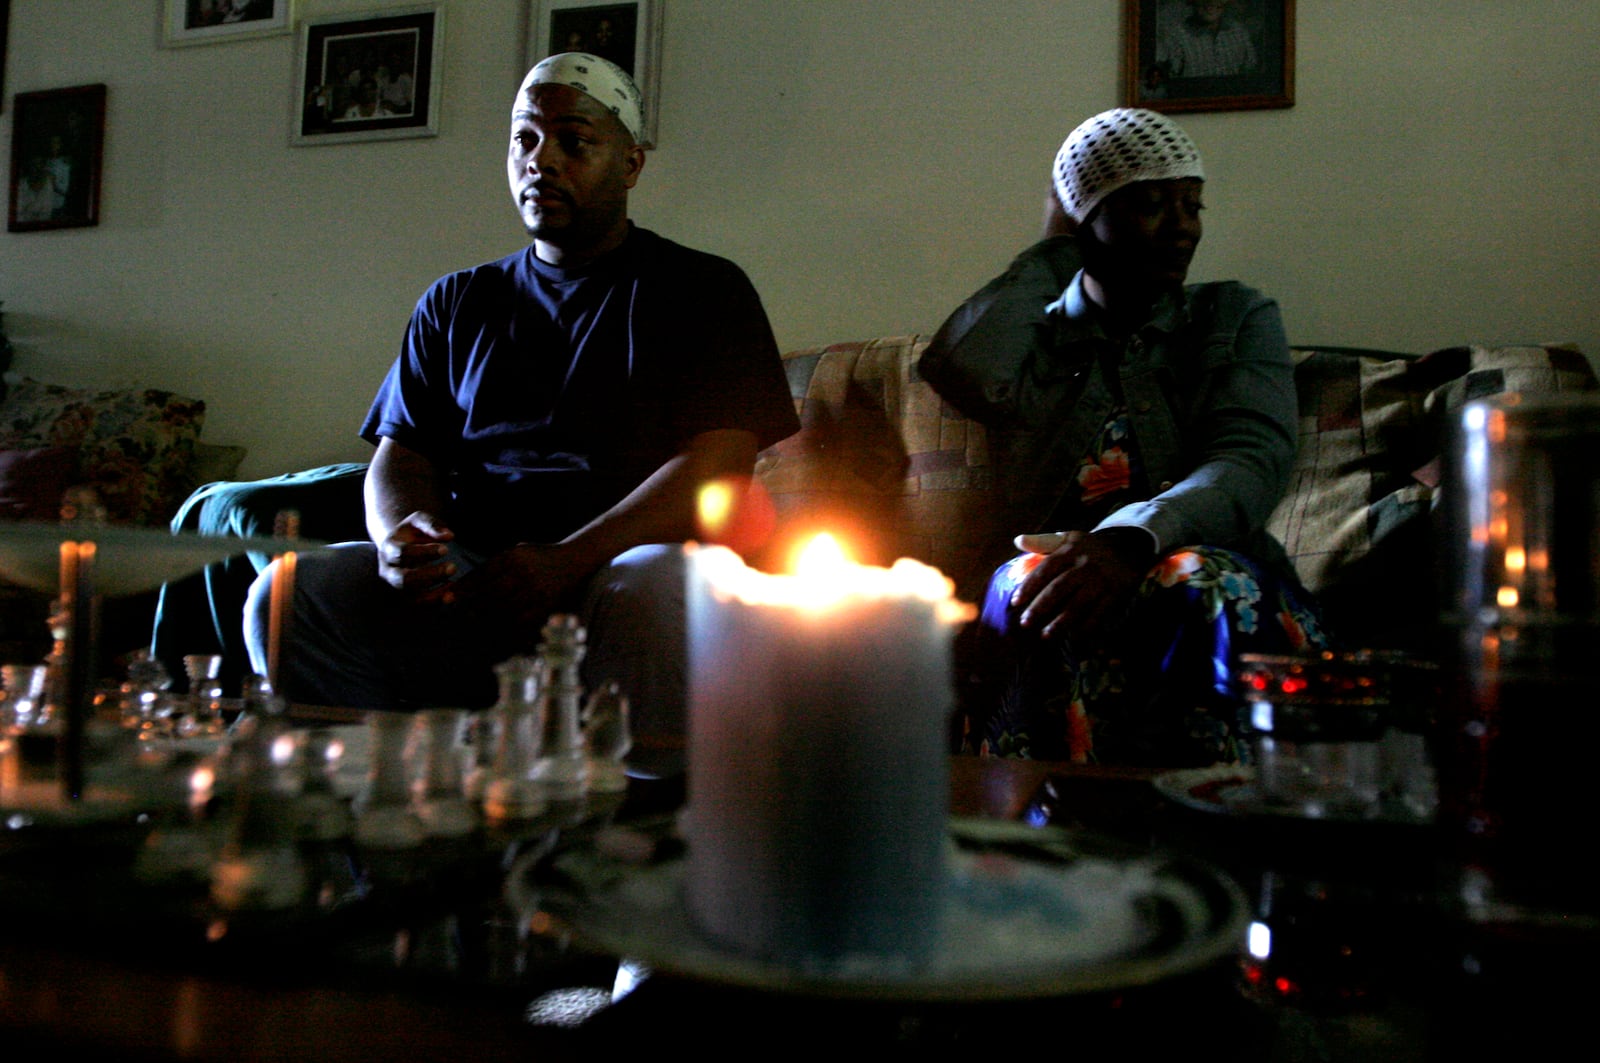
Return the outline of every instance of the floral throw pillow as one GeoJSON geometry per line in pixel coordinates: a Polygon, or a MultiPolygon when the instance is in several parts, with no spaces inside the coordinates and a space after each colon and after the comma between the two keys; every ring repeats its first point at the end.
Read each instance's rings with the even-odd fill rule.
{"type": "Polygon", "coordinates": [[[193,488],[195,446],[204,420],[205,402],[158,389],[93,391],[46,384],[26,378],[11,386],[0,408],[0,448],[75,447],[78,452],[78,483],[94,487],[112,522],[150,525],[164,523],[193,488]]]}

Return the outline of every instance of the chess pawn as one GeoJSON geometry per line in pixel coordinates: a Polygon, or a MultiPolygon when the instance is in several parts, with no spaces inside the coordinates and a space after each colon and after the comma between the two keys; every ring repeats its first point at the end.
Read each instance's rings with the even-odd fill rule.
{"type": "Polygon", "coordinates": [[[539,758],[534,767],[533,776],[551,801],[576,801],[582,798],[587,788],[588,766],[581,724],[581,687],[578,680],[578,667],[585,653],[585,633],[575,616],[560,614],[552,617],[542,630],[543,642],[539,651],[546,681],[543,696],[543,739],[539,758]]]}
{"type": "Polygon", "coordinates": [[[180,737],[220,734],[223,730],[222,705],[223,690],[219,677],[222,660],[221,655],[185,655],[183,661],[189,684],[189,693],[186,704],[187,710],[179,716],[176,729],[180,737]]]}
{"type": "Polygon", "coordinates": [[[373,711],[368,714],[368,726],[371,734],[370,761],[365,783],[351,805],[355,817],[354,840],[358,845],[389,850],[413,848],[422,844],[426,835],[423,824],[412,807],[408,773],[407,748],[413,722],[412,715],[391,711],[373,711]]]}
{"type": "Polygon", "coordinates": [[[287,731],[284,714],[286,707],[272,692],[262,677],[252,675],[245,678],[243,684],[242,710],[225,733],[215,768],[211,789],[215,804],[224,809],[231,806],[234,794],[248,781],[249,772],[254,770],[258,744],[264,730],[271,733],[275,740],[287,731]]]}
{"type": "Polygon", "coordinates": [[[163,664],[146,649],[141,649],[134,654],[127,667],[126,676],[119,689],[119,721],[125,729],[144,735],[152,730],[168,703],[171,678],[163,664]]]}
{"type": "Polygon", "coordinates": [[[424,748],[424,766],[414,784],[414,808],[428,835],[443,837],[458,837],[469,834],[478,827],[478,817],[464,793],[461,736],[466,713],[458,709],[431,709],[418,714],[417,725],[424,748]]]}
{"type": "Polygon", "coordinates": [[[596,793],[616,793],[626,790],[627,780],[624,759],[631,748],[630,710],[628,697],[621,693],[619,685],[613,681],[594,693],[586,703],[583,715],[583,734],[588,758],[589,790],[596,793]]]}
{"type": "Polygon", "coordinates": [[[310,873],[299,850],[293,794],[297,787],[294,739],[282,715],[262,713],[250,716],[249,723],[232,734],[226,764],[233,782],[222,849],[211,873],[211,899],[227,909],[280,909],[298,906],[308,897],[310,873]]]}
{"type": "Polygon", "coordinates": [[[5,690],[5,723],[8,730],[24,731],[42,728],[54,720],[54,708],[51,699],[51,671],[48,663],[33,665],[4,665],[0,670],[5,690]]]}
{"type": "Polygon", "coordinates": [[[496,716],[492,709],[470,713],[465,724],[465,747],[462,788],[467,800],[475,807],[482,807],[485,789],[492,774],[495,740],[496,716]]]}
{"type": "Polygon", "coordinates": [[[244,678],[241,685],[241,714],[234,720],[233,728],[237,729],[259,719],[283,717],[288,711],[288,701],[274,691],[269,680],[264,675],[252,674],[244,678]]]}
{"type": "Polygon", "coordinates": [[[314,729],[309,732],[304,741],[300,792],[295,801],[299,836],[314,841],[332,841],[349,837],[353,828],[353,818],[349,806],[338,796],[333,780],[343,753],[343,743],[330,730],[314,729]]]}
{"type": "Polygon", "coordinates": [[[490,713],[493,733],[493,755],[489,778],[484,786],[483,801],[484,815],[491,821],[500,822],[532,818],[544,812],[547,804],[543,790],[531,777],[539,756],[542,728],[540,689],[542,674],[539,662],[529,657],[517,656],[495,666],[500,685],[500,697],[490,713]]]}

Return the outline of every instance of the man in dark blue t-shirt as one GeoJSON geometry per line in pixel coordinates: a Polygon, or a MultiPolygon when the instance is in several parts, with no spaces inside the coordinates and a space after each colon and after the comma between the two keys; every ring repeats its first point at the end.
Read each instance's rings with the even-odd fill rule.
{"type": "MultiPolygon", "coordinates": [[[[304,555],[296,568],[296,603],[278,684],[292,701],[376,708],[482,704],[494,696],[493,663],[532,649],[553,610],[579,612],[589,631],[585,683],[617,679],[634,703],[637,731],[667,735],[682,729],[681,551],[667,546],[695,535],[695,496],[709,479],[750,476],[757,451],[798,429],[773,335],[756,292],[738,266],[632,226],[626,205],[645,161],[638,91],[624,72],[594,55],[567,53],[542,61],[526,77],[513,104],[508,170],[511,193],[533,243],[518,254],[441,278],[422,297],[360,433],[377,447],[365,481],[369,542],[304,555]]],[[[256,671],[265,669],[271,568],[253,589],[246,634],[256,671]]],[[[677,767],[670,755],[651,766],[677,767]]]]}

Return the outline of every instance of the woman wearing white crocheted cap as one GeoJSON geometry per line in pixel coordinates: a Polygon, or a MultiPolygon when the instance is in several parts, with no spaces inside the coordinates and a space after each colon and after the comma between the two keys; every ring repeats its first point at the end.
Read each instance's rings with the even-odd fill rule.
{"type": "Polygon", "coordinates": [[[1061,215],[1047,220],[1047,235],[951,315],[919,365],[924,375],[955,408],[987,426],[1008,529],[1022,553],[998,567],[962,655],[963,749],[974,752],[1081,760],[1090,758],[1175,766],[1234,759],[1242,753],[1227,679],[1237,651],[1290,652],[1325,642],[1313,605],[1265,524],[1288,484],[1298,427],[1293,372],[1277,305],[1237,281],[1185,284],[1201,235],[1205,175],[1198,148],[1174,121],[1153,111],[1121,108],[1094,115],[1071,132],[1056,156],[1052,180],[1061,215]]]}

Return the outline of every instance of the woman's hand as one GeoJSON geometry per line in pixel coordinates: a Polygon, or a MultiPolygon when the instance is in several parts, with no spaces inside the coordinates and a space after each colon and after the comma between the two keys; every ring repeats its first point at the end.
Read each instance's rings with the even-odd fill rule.
{"type": "Polygon", "coordinates": [[[1093,534],[1079,531],[1017,536],[1018,548],[1045,558],[1022,579],[1012,597],[1011,606],[1021,610],[1019,621],[1022,627],[1038,630],[1042,638],[1064,636],[1074,640],[1091,640],[1118,620],[1154,559],[1148,535],[1137,529],[1111,529],[1093,534]]]}

